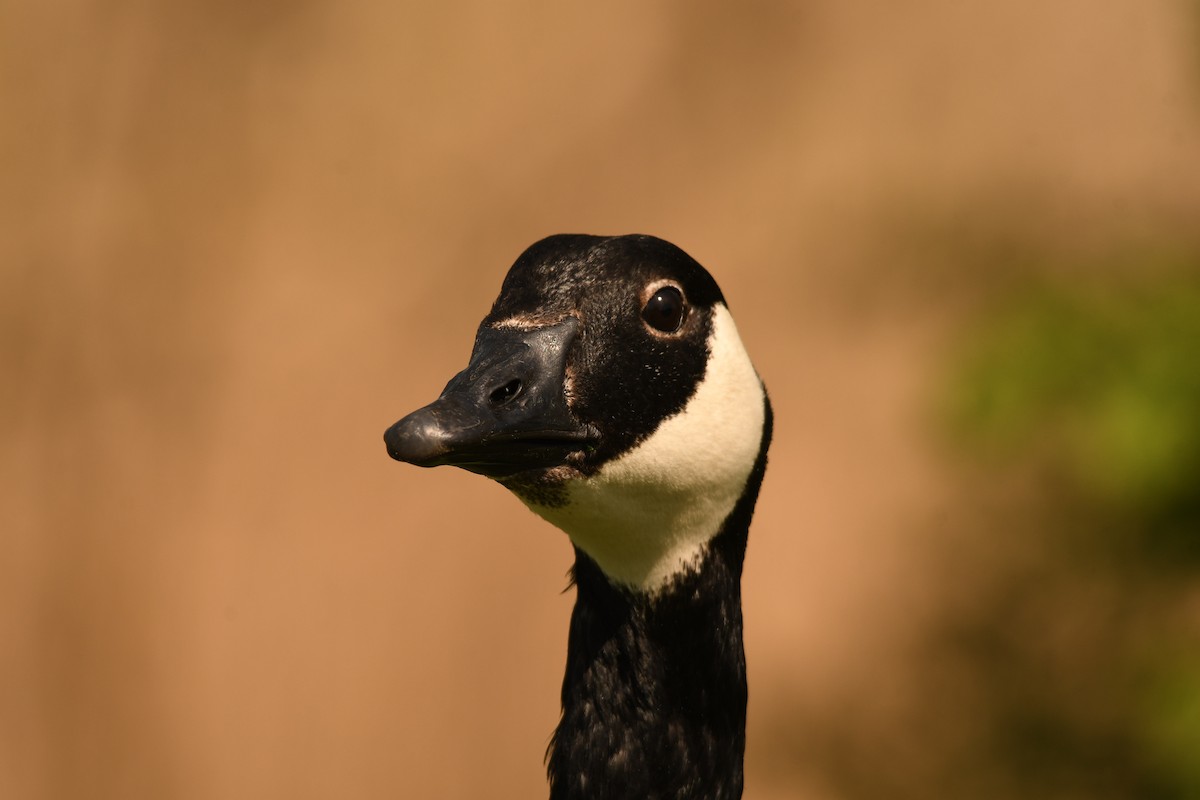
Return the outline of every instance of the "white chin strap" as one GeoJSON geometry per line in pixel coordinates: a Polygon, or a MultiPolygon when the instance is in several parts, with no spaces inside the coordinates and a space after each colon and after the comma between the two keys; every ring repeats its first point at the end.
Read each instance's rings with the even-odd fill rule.
{"type": "Polygon", "coordinates": [[[741,496],[758,455],[764,423],[764,391],[727,308],[721,303],[713,308],[710,354],[704,377],[686,406],[677,414],[663,421],[655,432],[636,447],[605,465],[594,476],[568,481],[568,503],[551,508],[529,503],[530,509],[566,532],[577,546],[589,555],[612,581],[643,592],[655,592],[673,576],[695,566],[741,496]]]}

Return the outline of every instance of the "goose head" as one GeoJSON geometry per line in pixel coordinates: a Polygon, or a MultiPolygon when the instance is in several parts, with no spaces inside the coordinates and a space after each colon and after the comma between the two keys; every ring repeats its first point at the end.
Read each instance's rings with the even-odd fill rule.
{"type": "Polygon", "coordinates": [[[751,363],[720,289],[706,270],[679,248],[657,237],[557,235],[532,244],[513,264],[488,315],[481,322],[467,367],[452,378],[435,401],[397,421],[384,435],[388,453],[395,459],[420,466],[454,465],[500,482],[539,515],[568,534],[576,548],[592,559],[615,586],[652,594],[697,565],[740,498],[769,438],[769,408],[763,386],[751,363]]]}

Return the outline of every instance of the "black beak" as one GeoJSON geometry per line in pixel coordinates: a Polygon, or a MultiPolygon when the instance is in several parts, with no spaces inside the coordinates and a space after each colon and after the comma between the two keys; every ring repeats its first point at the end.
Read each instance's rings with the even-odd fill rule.
{"type": "Polygon", "coordinates": [[[573,454],[584,451],[595,438],[594,431],[576,421],[568,408],[564,383],[567,356],[579,328],[579,320],[569,317],[561,323],[531,330],[480,328],[468,367],[451,380],[436,401],[404,417],[385,432],[384,439],[391,458],[421,466],[453,465],[496,479],[524,471],[561,465],[573,454]]]}

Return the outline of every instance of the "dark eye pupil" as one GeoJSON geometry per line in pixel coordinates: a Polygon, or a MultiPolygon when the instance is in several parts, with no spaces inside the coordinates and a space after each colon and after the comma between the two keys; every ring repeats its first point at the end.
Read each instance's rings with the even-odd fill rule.
{"type": "Polygon", "coordinates": [[[684,304],[682,294],[676,287],[667,286],[658,290],[646,304],[642,312],[643,319],[651,326],[660,331],[669,333],[678,330],[682,322],[684,311],[684,304]]]}

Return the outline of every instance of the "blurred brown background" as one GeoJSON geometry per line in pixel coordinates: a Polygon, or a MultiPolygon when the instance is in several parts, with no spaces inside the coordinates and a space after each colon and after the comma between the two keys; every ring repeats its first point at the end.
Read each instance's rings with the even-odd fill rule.
{"type": "MultiPolygon", "coordinates": [[[[564,594],[568,542],[492,483],[455,470],[419,471],[387,460],[380,434],[397,417],[432,399],[468,356],[474,330],[519,251],[550,232],[653,233],[679,243],[718,277],[776,406],[777,434],[744,576],[751,687],[747,798],[1199,797],[1200,689],[1192,678],[1200,605],[1191,558],[1169,557],[1169,580],[1124,551],[1098,559],[1087,519],[1149,531],[1109,482],[1088,494],[1093,466],[1127,461],[1083,448],[1083,482],[1055,455],[1082,441],[1000,431],[1001,456],[959,397],[1008,391],[1007,367],[1058,336],[1039,332],[1070,313],[1033,314],[1021,344],[976,370],[962,345],[1007,329],[1003,309],[1052,285],[1060,297],[1092,284],[1110,306],[1134,294],[1177,299],[1195,273],[1200,208],[1200,7],[1192,0],[1067,0],[747,3],[231,2],[224,0],[15,3],[0,8],[0,798],[523,798],[545,796],[542,755],[555,721],[571,594],[564,594]]],[[[1187,319],[1162,335],[1179,353],[1165,393],[1189,437],[1195,430],[1187,319]]],[[[1172,428],[1158,438],[1172,458],[1189,439],[1172,428]]],[[[1081,406],[1072,387],[1051,429],[1081,406]]],[[[1181,490],[1200,484],[1161,458],[1181,490]]],[[[1052,354],[1039,379],[1070,373],[1052,354]]],[[[1187,543],[1195,517],[1172,517],[1187,543]]]]}

